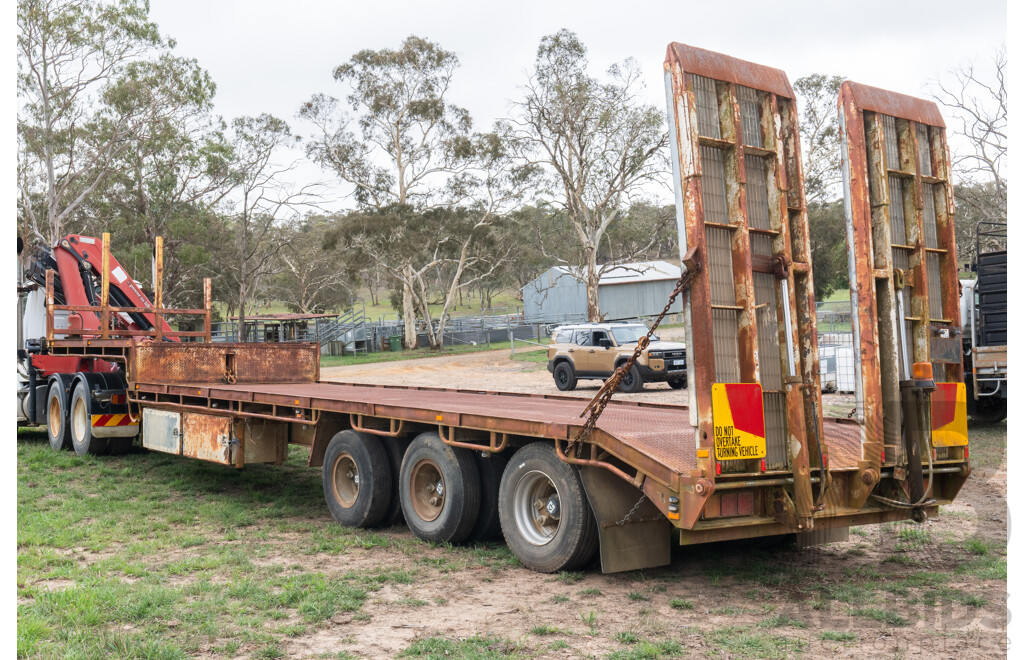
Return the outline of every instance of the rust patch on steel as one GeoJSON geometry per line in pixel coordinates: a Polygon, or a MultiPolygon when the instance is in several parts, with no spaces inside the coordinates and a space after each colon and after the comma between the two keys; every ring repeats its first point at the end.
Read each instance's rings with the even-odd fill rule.
{"type": "MultiPolygon", "coordinates": [[[[673,42],[668,48],[665,67],[677,165],[681,240],[703,263],[711,263],[706,227],[729,231],[732,286],[727,301],[711,290],[710,266],[693,281],[686,309],[690,330],[687,340],[693,345],[691,400],[696,408],[697,442],[703,456],[697,473],[714,480],[716,470],[710,450],[712,446],[710,391],[712,384],[738,377],[740,382],[759,382],[766,359],[792,366],[786,409],[788,461],[793,470],[799,521],[809,529],[813,512],[810,483],[809,442],[815,440],[815,457],[826,452],[817,443],[822,437],[819,406],[813,392],[819,382],[812,278],[798,126],[791,85],[783,71],[673,42]],[[767,185],[768,217],[772,239],[771,254],[755,258],[751,252],[747,189],[752,171],[769,179],[756,185],[767,185]],[[726,219],[710,216],[714,196],[705,210],[703,187],[718,179],[706,180],[701,146],[718,148],[723,156],[726,219]],[[779,334],[758,327],[753,275],[757,271],[779,271],[774,301],[779,334]],[[731,342],[732,327],[713,320],[712,301],[736,310],[735,330],[738,372],[732,376],[716,371],[715,330],[723,331],[719,341],[731,342]],[[702,132],[695,116],[695,75],[716,81],[720,134],[702,132]],[[756,93],[756,117],[748,116],[738,99],[740,85],[756,93]],[[743,139],[744,120],[757,122],[760,140],[743,139]],[[767,345],[772,355],[760,355],[758,336],[764,331],[773,335],[767,345]],[[747,171],[745,151],[762,160],[765,167],[747,171]],[[773,261],[793,268],[772,269],[773,261]],[[789,292],[784,304],[782,290],[789,292]]],[[[756,461],[743,465],[729,465],[733,470],[757,472],[756,461]]],[[[681,493],[683,518],[687,517],[687,497],[681,493]]],[[[730,365],[719,359],[721,370],[730,365]]]]}
{"type": "Polygon", "coordinates": [[[788,98],[794,98],[793,90],[786,75],[782,70],[754,63],[723,54],[679,43],[672,42],[668,47],[666,58],[666,64],[670,62],[678,64],[685,71],[710,78],[770,92],[788,98]]]}
{"type": "Polygon", "coordinates": [[[190,457],[223,464],[232,464],[231,445],[231,418],[226,416],[209,415],[196,413],[184,413],[182,423],[182,455],[190,457]]]}
{"type": "Polygon", "coordinates": [[[317,344],[305,343],[271,344],[241,343],[169,343],[137,342],[131,351],[129,363],[130,381],[169,384],[228,382],[250,383],[315,382],[319,375],[319,348],[317,344]]]}
{"type": "MultiPolygon", "coordinates": [[[[900,372],[901,355],[900,336],[905,334],[909,362],[933,362],[932,343],[938,330],[942,329],[951,337],[959,337],[959,310],[953,215],[948,148],[945,142],[944,123],[934,102],[847,81],[842,85],[839,96],[850,245],[851,291],[855,308],[854,327],[859,336],[858,371],[862,417],[862,457],[857,478],[851,481],[844,506],[860,508],[881,475],[883,446],[886,466],[899,460],[901,417],[897,396],[898,382],[910,376],[900,372]],[[928,254],[938,254],[940,291],[932,291],[928,281],[928,254]],[[936,236],[929,246],[924,209],[934,206],[936,236]],[[904,295],[904,285],[909,288],[909,306],[900,317],[898,302],[904,295]],[[938,295],[944,320],[938,323],[930,310],[938,295]]],[[[962,363],[958,350],[951,363],[939,367],[936,380],[962,380],[962,363]]]]}
{"type": "Polygon", "coordinates": [[[861,109],[902,118],[942,128],[946,126],[936,103],[918,98],[851,81],[845,81],[842,86],[848,90],[847,94],[861,109]]]}

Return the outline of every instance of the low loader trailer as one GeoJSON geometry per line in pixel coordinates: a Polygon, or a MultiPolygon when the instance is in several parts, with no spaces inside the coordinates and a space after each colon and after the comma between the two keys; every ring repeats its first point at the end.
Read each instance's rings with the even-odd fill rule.
{"type": "MultiPolygon", "coordinates": [[[[249,463],[282,464],[292,443],[308,448],[310,467],[321,467],[326,505],[337,523],[355,527],[387,526],[403,520],[419,539],[449,543],[502,538],[524,566],[544,573],[584,567],[599,551],[602,570],[611,572],[667,565],[672,545],[786,535],[811,543],[844,539],[850,525],[925,518],[953,500],[970,472],[959,390],[931,380],[933,361],[947,380],[958,375],[945,354],[928,358],[928,342],[915,343],[912,377],[899,379],[901,398],[843,420],[822,415],[813,306],[813,290],[795,101],[784,72],[679,44],[671,44],[665,67],[684,274],[671,297],[682,296],[688,345],[689,404],[665,405],[611,399],[628,362],[593,399],[439,388],[349,384],[320,381],[319,345],[211,342],[209,280],[203,309],[166,309],[161,301],[162,244],[157,241],[153,305],[143,293],[128,301],[108,241],[70,235],[48,255],[58,268],[37,269],[31,299],[44,306],[45,334],[21,348],[27,383],[19,394],[24,423],[46,423],[52,447],[91,454],[116,450],[107,425],[117,415],[121,437],[140,436],[143,448],[242,468],[249,463]],[[201,316],[204,330],[185,333],[170,330],[166,316],[201,316]]],[[[903,364],[864,355],[862,377],[899,371],[903,364]]],[[[871,340],[895,359],[899,335],[885,330],[871,340]]],[[[890,282],[892,272],[877,264],[859,282],[890,282]]],[[[866,287],[857,289],[867,301],[881,289],[866,287]]]]}

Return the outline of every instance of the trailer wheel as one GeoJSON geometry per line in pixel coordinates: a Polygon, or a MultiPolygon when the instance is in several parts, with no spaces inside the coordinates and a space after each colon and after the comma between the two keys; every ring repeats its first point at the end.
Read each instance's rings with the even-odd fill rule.
{"type": "Polygon", "coordinates": [[[625,373],[620,382],[619,386],[619,390],[625,393],[635,393],[641,391],[644,383],[638,367],[634,364],[629,371],[625,373]]]}
{"type": "Polygon", "coordinates": [[[336,434],[329,443],[325,453],[322,471],[325,500],[334,519],[343,526],[369,528],[379,523],[387,512],[392,490],[392,473],[387,451],[379,438],[351,430],[345,430],[336,434]]]}
{"type": "Polygon", "coordinates": [[[562,361],[554,368],[553,376],[557,388],[561,391],[570,391],[574,390],[577,384],[577,378],[573,367],[568,361],[562,361]]]}
{"type": "Polygon", "coordinates": [[[47,396],[47,433],[50,446],[54,451],[67,450],[72,448],[71,435],[68,421],[67,404],[63,386],[58,380],[50,386],[47,396]]]}
{"type": "Polygon", "coordinates": [[[477,521],[470,535],[471,540],[486,541],[501,539],[500,515],[498,509],[498,495],[502,476],[508,462],[508,455],[503,453],[494,453],[474,452],[476,464],[480,475],[480,509],[477,521]]]}
{"type": "Polygon", "coordinates": [[[383,443],[386,449],[391,467],[392,481],[392,486],[390,490],[389,503],[386,513],[378,524],[382,527],[387,527],[402,523],[404,519],[402,515],[401,500],[398,485],[398,478],[400,474],[403,457],[409,446],[410,441],[402,438],[392,438],[383,443]]]}
{"type": "Polygon", "coordinates": [[[474,458],[469,450],[445,445],[436,433],[422,433],[412,441],[403,459],[399,489],[403,514],[409,528],[419,539],[435,542],[459,543],[467,538],[476,524],[480,508],[480,479],[474,458]]]}
{"type": "Polygon", "coordinates": [[[107,439],[95,437],[92,432],[92,397],[88,386],[85,381],[80,380],[74,385],[69,414],[69,422],[72,446],[80,457],[88,454],[97,455],[106,454],[108,447],[107,439]]]}
{"type": "Polygon", "coordinates": [[[675,390],[682,389],[686,388],[687,382],[686,377],[682,377],[684,378],[678,379],[669,380],[668,383],[671,388],[675,390]]]}
{"type": "Polygon", "coordinates": [[[577,469],[558,458],[552,445],[536,441],[520,449],[512,457],[502,478],[499,496],[499,510],[502,530],[509,548],[524,565],[532,570],[548,573],[579,568],[592,558],[598,546],[598,529],[577,469]]]}

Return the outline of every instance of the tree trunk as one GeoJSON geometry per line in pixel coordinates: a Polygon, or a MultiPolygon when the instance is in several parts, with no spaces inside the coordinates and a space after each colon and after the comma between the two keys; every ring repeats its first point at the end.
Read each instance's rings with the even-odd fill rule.
{"type": "Polygon", "coordinates": [[[417,348],[416,319],[416,314],[413,303],[412,290],[413,274],[411,265],[406,265],[403,270],[402,293],[402,300],[405,341],[406,348],[411,350],[417,348]]]}
{"type": "Polygon", "coordinates": [[[597,263],[596,262],[596,250],[591,250],[589,253],[586,272],[587,304],[587,314],[589,322],[599,322],[601,319],[599,304],[599,281],[600,277],[597,263]]]}
{"type": "Polygon", "coordinates": [[[246,342],[248,339],[245,323],[246,315],[246,300],[247,294],[244,282],[239,288],[239,301],[238,324],[238,342],[246,342]]]}

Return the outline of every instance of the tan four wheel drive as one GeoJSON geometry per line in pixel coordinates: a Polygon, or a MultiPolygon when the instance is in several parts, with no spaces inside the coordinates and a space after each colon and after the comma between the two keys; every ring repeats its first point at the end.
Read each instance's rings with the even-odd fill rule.
{"type": "MultiPolygon", "coordinates": [[[[548,370],[552,373],[558,390],[569,391],[575,388],[579,379],[607,379],[633,352],[639,339],[648,333],[648,327],[639,323],[586,323],[557,327],[552,334],[552,343],[548,349],[548,370]]],[[[661,341],[654,335],[650,344],[639,356],[633,367],[622,379],[620,389],[625,392],[636,392],[641,390],[645,382],[667,382],[674,390],[687,387],[686,344],[661,341]]]]}

